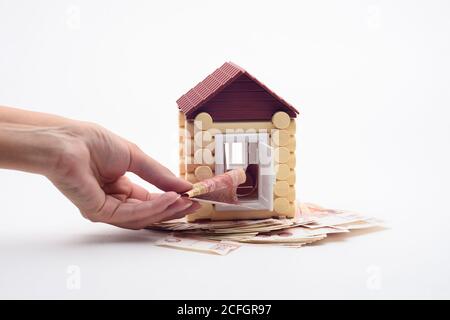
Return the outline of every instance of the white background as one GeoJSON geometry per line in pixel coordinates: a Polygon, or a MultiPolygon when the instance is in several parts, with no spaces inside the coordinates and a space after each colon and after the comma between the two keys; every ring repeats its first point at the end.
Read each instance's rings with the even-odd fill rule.
{"type": "Polygon", "coordinates": [[[450,112],[450,3],[446,1],[192,1],[34,1],[0,0],[0,104],[27,108],[97,122],[137,143],[147,152],[175,171],[177,167],[177,111],[175,100],[225,61],[230,60],[244,67],[300,110],[298,137],[298,195],[300,199],[331,207],[355,210],[387,221],[389,230],[348,237],[335,237],[318,245],[296,249],[245,247],[224,257],[161,248],[153,245],[154,236],[146,231],[128,231],[84,221],[74,207],[43,177],[17,172],[0,171],[0,298],[450,298],[449,162],[450,112]],[[79,276],[80,288],[71,287],[70,265],[79,276]]]}

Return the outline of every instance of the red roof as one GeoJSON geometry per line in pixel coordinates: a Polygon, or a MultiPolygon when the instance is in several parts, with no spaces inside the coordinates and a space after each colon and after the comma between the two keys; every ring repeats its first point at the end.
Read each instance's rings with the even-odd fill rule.
{"type": "Polygon", "coordinates": [[[241,75],[245,75],[248,77],[264,89],[270,95],[281,103],[281,105],[291,111],[294,115],[299,113],[295,108],[272,91],[271,90],[241,67],[231,62],[227,62],[217,69],[185,94],[178,99],[177,103],[180,110],[187,115],[192,115],[197,110],[241,75]]]}

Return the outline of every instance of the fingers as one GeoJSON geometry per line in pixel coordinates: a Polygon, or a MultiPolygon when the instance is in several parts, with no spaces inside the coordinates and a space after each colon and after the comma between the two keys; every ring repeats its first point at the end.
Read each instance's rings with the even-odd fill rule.
{"type": "Polygon", "coordinates": [[[107,194],[105,202],[101,209],[97,212],[93,214],[84,214],[89,220],[96,222],[102,222],[129,229],[142,229],[154,223],[183,217],[187,214],[191,213],[199,208],[197,204],[188,199],[182,198],[174,192],[169,192],[154,196],[150,200],[144,201],[133,199],[128,199],[124,202],[107,194]]]}
{"type": "Polygon", "coordinates": [[[133,229],[142,229],[154,223],[155,223],[172,219],[176,216],[182,217],[191,212],[192,201],[182,198],[178,198],[174,203],[169,206],[164,210],[160,212],[156,212],[152,214],[148,215],[148,217],[133,221],[129,221],[126,226],[127,227],[133,229]]]}
{"type": "Polygon", "coordinates": [[[199,208],[198,204],[188,199],[180,198],[163,212],[149,217],[149,218],[136,221],[129,223],[125,227],[133,229],[141,229],[145,228],[154,223],[175,219],[181,218],[188,214],[195,212],[199,208]]]}
{"type": "MultiPolygon", "coordinates": [[[[161,221],[173,220],[174,219],[178,219],[182,218],[188,214],[194,213],[196,211],[201,207],[199,203],[197,202],[191,201],[192,203],[192,205],[191,205],[184,210],[178,212],[167,218],[161,221]]],[[[147,224],[146,227],[148,226],[147,224]]]]}
{"type": "Polygon", "coordinates": [[[151,195],[146,189],[130,181],[128,177],[122,176],[114,182],[107,184],[105,184],[102,189],[103,189],[105,193],[111,195],[120,200],[124,201],[128,199],[135,199],[145,201],[150,199],[151,195]]]}
{"type": "Polygon", "coordinates": [[[167,168],[147,155],[135,145],[130,144],[129,148],[131,156],[129,171],[133,172],[145,180],[164,191],[170,191],[183,192],[189,190],[192,186],[192,184],[182,179],[177,177],[167,168]]]}
{"type": "Polygon", "coordinates": [[[115,182],[105,185],[101,189],[96,181],[89,181],[85,180],[82,187],[75,192],[71,193],[71,198],[86,218],[94,222],[102,222],[129,229],[141,229],[146,227],[153,223],[168,220],[180,218],[199,209],[197,204],[188,199],[179,197],[181,196],[173,191],[160,194],[151,194],[143,188],[133,183],[126,177],[121,177],[115,182]],[[76,198],[74,194],[78,195],[76,198]]]}
{"type": "Polygon", "coordinates": [[[143,223],[147,226],[152,223],[157,222],[174,219],[178,217],[179,218],[184,217],[187,213],[185,212],[191,213],[192,209],[196,210],[198,208],[194,207],[193,207],[195,203],[192,201],[188,199],[184,198],[180,198],[174,203],[166,209],[159,221],[152,221],[152,219],[144,220],[143,223]]]}
{"type": "Polygon", "coordinates": [[[109,198],[110,203],[104,206],[103,212],[98,213],[97,217],[100,221],[124,228],[137,230],[138,229],[142,229],[154,223],[169,220],[180,218],[195,211],[199,208],[198,204],[183,198],[178,198],[178,195],[174,197],[172,192],[165,193],[148,201],[138,203],[134,202],[119,203],[115,209],[113,209],[113,204],[119,202],[119,200],[112,197],[109,198]],[[114,210],[113,215],[107,211],[109,210],[114,210]]]}
{"type": "Polygon", "coordinates": [[[159,220],[159,218],[170,205],[177,201],[180,197],[176,192],[168,192],[150,200],[137,203],[123,202],[111,196],[107,196],[106,204],[98,214],[104,222],[115,225],[120,224],[125,224],[150,218],[154,218],[154,220],[159,220]]]}

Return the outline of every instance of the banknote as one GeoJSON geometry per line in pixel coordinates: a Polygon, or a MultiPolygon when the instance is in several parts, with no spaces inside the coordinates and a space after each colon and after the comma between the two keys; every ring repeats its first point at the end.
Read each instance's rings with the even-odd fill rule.
{"type": "Polygon", "coordinates": [[[203,239],[194,238],[190,238],[181,236],[170,235],[156,242],[156,245],[181,249],[193,251],[197,251],[211,253],[221,255],[226,255],[231,251],[235,250],[241,246],[236,243],[229,243],[225,241],[216,242],[203,239]]]}
{"type": "Polygon", "coordinates": [[[237,193],[237,187],[246,181],[246,174],[244,170],[239,168],[240,169],[234,169],[208,179],[203,180],[194,184],[192,189],[182,194],[183,196],[221,203],[230,204],[239,204],[237,193]]]}
{"type": "Polygon", "coordinates": [[[208,196],[202,196],[194,197],[190,198],[190,200],[202,203],[208,203],[214,205],[218,204],[223,206],[226,205],[233,206],[233,210],[236,206],[245,209],[252,209],[252,207],[244,204],[238,201],[234,203],[230,202],[230,200],[226,198],[224,199],[220,199],[222,197],[213,196],[215,195],[210,195],[209,197],[216,198],[221,200],[223,201],[227,201],[229,202],[224,202],[213,200],[203,199],[203,197],[207,197],[208,196]]]}
{"type": "Polygon", "coordinates": [[[306,227],[311,228],[318,228],[330,226],[337,226],[365,221],[369,219],[357,213],[351,212],[339,212],[332,214],[326,214],[322,213],[318,214],[315,214],[314,221],[311,223],[305,225],[306,227]]]}
{"type": "Polygon", "coordinates": [[[185,218],[153,224],[148,228],[171,233],[167,238],[159,240],[158,244],[171,247],[195,251],[206,252],[224,255],[238,248],[242,245],[253,246],[273,246],[289,248],[298,248],[324,239],[331,235],[338,233],[348,233],[352,230],[371,228],[382,225],[382,221],[357,213],[350,211],[325,208],[311,203],[300,203],[298,211],[294,218],[273,218],[249,220],[211,221],[188,222],[185,218]]]}
{"type": "Polygon", "coordinates": [[[350,232],[344,228],[339,229],[328,227],[313,229],[302,227],[294,227],[265,233],[261,233],[254,237],[250,239],[242,240],[243,242],[260,243],[284,243],[303,242],[307,242],[314,240],[318,238],[322,238],[328,234],[335,233],[350,232]]]}
{"type": "Polygon", "coordinates": [[[251,239],[258,235],[258,232],[252,232],[229,234],[223,234],[205,233],[200,235],[197,233],[192,233],[186,232],[188,233],[183,233],[184,236],[192,236],[194,237],[199,236],[206,239],[219,241],[223,240],[224,241],[228,241],[239,242],[243,240],[251,239]]]}
{"type": "Polygon", "coordinates": [[[329,212],[330,210],[331,209],[327,209],[316,204],[310,203],[305,202],[304,204],[303,202],[298,205],[298,206],[300,209],[300,213],[303,215],[311,214],[319,212],[329,212]]]}
{"type": "Polygon", "coordinates": [[[217,230],[221,229],[228,230],[232,230],[243,229],[253,227],[266,227],[276,225],[281,225],[290,226],[296,222],[291,219],[278,219],[268,218],[270,219],[248,220],[236,220],[214,221],[210,221],[194,222],[190,223],[185,220],[187,219],[181,219],[152,224],[148,227],[149,229],[166,230],[174,231],[191,230],[217,230]]]}
{"type": "Polygon", "coordinates": [[[342,228],[350,230],[367,229],[367,228],[382,227],[383,225],[383,221],[376,219],[372,218],[368,218],[364,220],[363,220],[345,223],[334,226],[332,227],[337,228],[342,228]]]}

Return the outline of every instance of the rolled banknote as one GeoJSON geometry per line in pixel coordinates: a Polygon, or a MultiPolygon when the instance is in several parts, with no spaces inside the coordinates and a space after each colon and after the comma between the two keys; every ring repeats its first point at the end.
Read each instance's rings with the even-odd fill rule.
{"type": "Polygon", "coordinates": [[[246,181],[246,172],[242,169],[234,169],[216,176],[199,182],[194,184],[192,189],[182,194],[182,195],[190,198],[197,197],[202,199],[215,201],[223,203],[237,204],[238,200],[236,191],[238,186],[246,181]]]}

